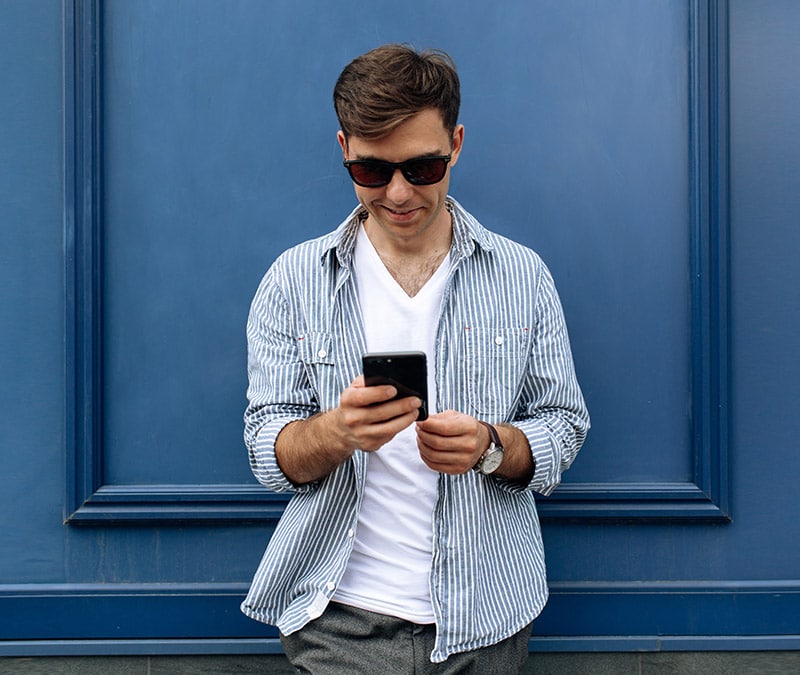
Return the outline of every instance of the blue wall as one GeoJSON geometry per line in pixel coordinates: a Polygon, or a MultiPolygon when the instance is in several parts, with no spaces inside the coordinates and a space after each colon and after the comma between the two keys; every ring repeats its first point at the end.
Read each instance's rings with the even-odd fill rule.
{"type": "Polygon", "coordinates": [[[254,484],[240,437],[245,383],[243,327],[250,298],[266,266],[286,245],[333,228],[355,202],[340,161],[330,91],[340,69],[351,57],[385,41],[447,48],[460,66],[466,146],[452,183],[452,194],[489,226],[537,248],[554,271],[566,309],[578,371],[595,424],[585,448],[554,497],[541,503],[553,597],[534,629],[534,650],[777,649],[800,648],[800,543],[795,486],[798,386],[800,195],[800,82],[794,75],[799,56],[800,6],[793,2],[612,2],[408,3],[307,3],[6,0],[0,7],[0,448],[0,497],[7,512],[0,535],[0,654],[276,651],[274,631],[241,617],[237,607],[283,503],[254,484]]]}

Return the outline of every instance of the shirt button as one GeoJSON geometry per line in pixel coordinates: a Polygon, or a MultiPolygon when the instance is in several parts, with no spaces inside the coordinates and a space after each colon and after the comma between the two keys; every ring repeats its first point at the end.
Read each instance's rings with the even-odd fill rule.
{"type": "Polygon", "coordinates": [[[501,336],[497,336],[495,339],[495,344],[499,346],[501,346],[504,342],[504,338],[501,336]]]}
{"type": "Polygon", "coordinates": [[[326,586],[327,590],[331,592],[335,590],[336,587],[334,582],[330,581],[326,584],[326,586]]]}
{"type": "Polygon", "coordinates": [[[327,355],[327,351],[324,349],[320,349],[318,352],[318,357],[321,358],[325,358],[327,355]]]}
{"type": "Polygon", "coordinates": [[[354,535],[354,528],[353,530],[352,528],[348,530],[347,535],[348,538],[352,538],[354,535]]]}

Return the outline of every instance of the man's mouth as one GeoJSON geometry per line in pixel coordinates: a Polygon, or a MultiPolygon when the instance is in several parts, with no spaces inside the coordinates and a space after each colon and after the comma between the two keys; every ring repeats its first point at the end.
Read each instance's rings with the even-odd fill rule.
{"type": "Polygon", "coordinates": [[[384,209],[394,216],[400,218],[407,218],[416,213],[417,209],[404,209],[402,210],[394,209],[388,206],[384,206],[384,209]]]}

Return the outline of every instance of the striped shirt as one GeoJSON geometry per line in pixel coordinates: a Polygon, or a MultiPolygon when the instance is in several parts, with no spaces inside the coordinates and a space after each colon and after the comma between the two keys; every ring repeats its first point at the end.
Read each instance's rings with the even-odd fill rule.
{"type": "MultiPolygon", "coordinates": [[[[540,613],[548,597],[542,539],[533,493],[551,494],[580,449],[590,423],[575,373],[562,309],[550,272],[535,252],[485,229],[451,197],[447,199],[453,225],[450,274],[445,287],[433,358],[437,388],[436,410],[458,410],[490,423],[511,423],[527,436],[535,464],[534,476],[526,486],[470,471],[462,475],[438,475],[438,498],[432,515],[433,549],[430,588],[437,629],[432,661],[442,662],[451,654],[491,645],[520,631],[540,613]]],[[[366,475],[366,453],[358,451],[325,479],[296,488],[279,469],[273,449],[277,435],[286,424],[337,406],[340,393],[360,374],[365,340],[352,269],[355,244],[363,208],[358,206],[334,232],[289,249],[268,270],[255,295],[247,324],[249,384],[244,436],[255,479],[275,492],[294,492],[274,532],[242,606],[244,614],[290,634],[323,613],[344,572],[352,546],[366,475]]]]}

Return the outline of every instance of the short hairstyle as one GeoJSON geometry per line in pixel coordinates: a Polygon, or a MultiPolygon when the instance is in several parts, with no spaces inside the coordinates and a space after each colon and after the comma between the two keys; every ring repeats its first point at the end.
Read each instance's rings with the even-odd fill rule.
{"type": "Polygon", "coordinates": [[[345,67],[338,79],[334,89],[334,105],[341,129],[347,139],[351,136],[374,140],[385,136],[409,118],[427,108],[433,108],[441,113],[444,126],[452,136],[456,126],[460,105],[460,85],[455,65],[451,57],[441,50],[418,51],[408,45],[388,44],[374,49],[358,57],[345,67]]]}

